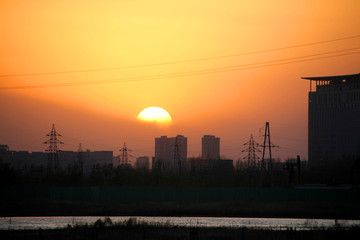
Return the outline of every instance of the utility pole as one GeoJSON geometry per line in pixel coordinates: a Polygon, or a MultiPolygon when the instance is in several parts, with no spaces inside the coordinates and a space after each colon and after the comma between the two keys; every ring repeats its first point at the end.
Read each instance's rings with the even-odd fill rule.
{"type": "Polygon", "coordinates": [[[264,177],[264,173],[266,172],[270,175],[271,185],[272,187],[274,183],[273,180],[273,174],[272,157],[271,148],[275,147],[279,147],[272,144],[270,138],[270,129],[269,122],[266,122],[265,129],[264,141],[263,145],[260,146],[263,147],[261,165],[260,179],[260,183],[263,187],[264,183],[263,184],[264,177]],[[268,148],[269,154],[269,162],[268,167],[266,167],[265,158],[265,153],[267,148],[268,148]]]}
{"type": "Polygon", "coordinates": [[[63,142],[57,139],[57,137],[62,136],[62,135],[57,132],[56,133],[55,126],[53,123],[52,127],[51,132],[46,135],[47,137],[51,137],[48,140],[43,143],[49,145],[45,150],[48,154],[48,172],[57,171],[59,167],[58,157],[57,152],[60,151],[58,147],[58,144],[64,144],[63,142]]]}

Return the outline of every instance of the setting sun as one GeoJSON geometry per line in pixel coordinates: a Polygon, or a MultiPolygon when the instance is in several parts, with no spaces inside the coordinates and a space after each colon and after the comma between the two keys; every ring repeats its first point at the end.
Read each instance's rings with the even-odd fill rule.
{"type": "MultiPolygon", "coordinates": [[[[308,103],[309,81],[300,78],[306,76],[332,76],[359,73],[360,5],[359,0],[337,1],[280,1],[281,5],[268,1],[209,1],[204,0],[103,1],[68,0],[58,1],[34,0],[30,1],[0,1],[0,114],[1,124],[0,145],[9,145],[12,150],[45,151],[42,139],[53,122],[64,137],[63,151],[77,150],[80,142],[92,150],[113,150],[115,155],[119,153],[119,143],[125,142],[137,151],[134,155],[152,157],[154,153],[154,138],[163,135],[171,136],[184,135],[189,141],[188,156],[197,156],[202,152],[200,140],[204,134],[212,134],[221,137],[221,154],[227,159],[242,159],[242,150],[239,146],[266,123],[270,122],[275,144],[282,147],[274,150],[274,156],[284,160],[291,156],[308,156],[308,103]]],[[[260,134],[255,141],[262,141],[260,134]]]]}
{"type": "Polygon", "coordinates": [[[154,122],[158,124],[164,125],[170,124],[172,121],[172,119],[170,115],[167,111],[162,108],[158,107],[148,107],[140,112],[137,117],[140,120],[148,122],[154,122]]]}

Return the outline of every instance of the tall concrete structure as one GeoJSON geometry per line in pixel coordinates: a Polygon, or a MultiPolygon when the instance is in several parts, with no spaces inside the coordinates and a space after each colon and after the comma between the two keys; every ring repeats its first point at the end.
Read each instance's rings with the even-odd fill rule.
{"type": "Polygon", "coordinates": [[[202,159],[211,160],[216,160],[220,159],[220,138],[212,135],[204,135],[202,139],[202,159]]]}
{"type": "Polygon", "coordinates": [[[333,160],[341,160],[345,158],[360,157],[360,74],[354,74],[352,75],[318,77],[304,77],[303,79],[310,80],[308,123],[308,157],[310,163],[322,163],[333,160]],[[312,89],[315,81],[316,89],[312,89]]]}
{"type": "Polygon", "coordinates": [[[185,169],[187,160],[187,138],[181,135],[177,135],[176,137],[169,138],[166,136],[162,136],[159,138],[155,138],[155,157],[153,163],[153,169],[161,169],[165,171],[178,171],[181,165],[181,169],[185,169]]]}

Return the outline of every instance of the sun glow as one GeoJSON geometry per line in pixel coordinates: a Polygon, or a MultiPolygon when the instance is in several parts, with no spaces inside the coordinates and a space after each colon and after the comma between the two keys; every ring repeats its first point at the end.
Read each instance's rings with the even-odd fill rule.
{"type": "Polygon", "coordinates": [[[154,122],[160,125],[169,125],[172,121],[172,119],[170,115],[167,111],[162,108],[158,107],[148,107],[140,112],[137,117],[139,120],[147,122],[154,122]]]}

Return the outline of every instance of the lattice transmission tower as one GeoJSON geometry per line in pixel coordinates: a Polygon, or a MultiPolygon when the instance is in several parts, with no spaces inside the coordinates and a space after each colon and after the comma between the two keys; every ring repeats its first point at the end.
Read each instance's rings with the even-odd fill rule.
{"type": "Polygon", "coordinates": [[[57,154],[60,149],[58,148],[58,144],[64,144],[63,142],[57,139],[57,137],[62,136],[62,135],[58,133],[55,129],[55,125],[53,123],[51,131],[45,136],[50,137],[47,141],[43,142],[49,146],[44,151],[48,153],[48,170],[49,172],[53,171],[57,171],[59,168],[58,154],[57,154]]]}
{"type": "Polygon", "coordinates": [[[124,141],[123,148],[119,150],[120,152],[120,157],[119,164],[120,166],[125,165],[130,165],[131,163],[131,161],[129,157],[132,157],[132,155],[127,152],[132,151],[131,149],[127,148],[126,144],[124,141]]]}
{"type": "Polygon", "coordinates": [[[254,168],[258,166],[258,161],[260,158],[255,154],[262,151],[258,150],[259,144],[254,140],[253,135],[252,133],[248,142],[244,143],[244,145],[249,146],[245,149],[241,151],[243,152],[247,152],[248,153],[247,156],[243,157],[243,159],[247,159],[247,162],[248,168],[254,168]]]}

